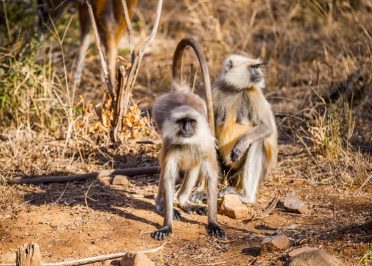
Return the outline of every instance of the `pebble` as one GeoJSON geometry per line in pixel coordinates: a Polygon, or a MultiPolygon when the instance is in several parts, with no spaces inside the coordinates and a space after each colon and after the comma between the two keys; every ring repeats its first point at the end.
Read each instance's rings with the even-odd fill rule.
{"type": "Polygon", "coordinates": [[[305,203],[298,197],[292,192],[293,193],[288,193],[285,199],[283,204],[286,210],[288,210],[288,211],[302,214],[306,214],[310,212],[310,211],[305,203]]]}
{"type": "Polygon", "coordinates": [[[242,203],[238,195],[230,194],[224,196],[221,205],[220,209],[220,213],[221,213],[229,217],[236,219],[244,218],[248,216],[249,212],[247,207],[242,203]]]}
{"type": "Polygon", "coordinates": [[[286,235],[282,234],[278,234],[280,235],[269,236],[265,237],[262,242],[261,245],[261,250],[265,252],[269,251],[273,251],[286,249],[289,245],[290,244],[289,240],[286,235]]]}
{"type": "Polygon", "coordinates": [[[304,252],[293,258],[289,265],[292,266],[315,266],[319,265],[324,266],[336,266],[343,265],[343,264],[338,258],[327,253],[323,250],[319,250],[307,251],[309,252],[304,252]]]}
{"type": "Polygon", "coordinates": [[[124,256],[120,262],[120,266],[155,266],[155,263],[144,254],[138,253],[129,253],[125,256],[124,256]]]}
{"type": "Polygon", "coordinates": [[[112,183],[114,185],[126,187],[128,187],[130,183],[128,177],[124,175],[116,175],[113,180],[112,183]]]}

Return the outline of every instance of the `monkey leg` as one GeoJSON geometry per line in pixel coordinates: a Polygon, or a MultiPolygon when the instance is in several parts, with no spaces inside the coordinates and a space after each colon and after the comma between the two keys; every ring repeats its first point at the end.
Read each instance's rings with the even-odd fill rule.
{"type": "Polygon", "coordinates": [[[152,233],[151,232],[151,237],[157,240],[163,240],[164,238],[172,233],[173,215],[173,207],[175,184],[175,178],[178,172],[177,165],[177,160],[168,160],[165,164],[164,169],[162,169],[161,178],[159,184],[159,193],[162,193],[163,198],[164,214],[164,219],[163,228],[159,229],[152,233]]]}
{"type": "Polygon", "coordinates": [[[172,229],[173,209],[173,196],[174,186],[172,189],[172,180],[167,179],[169,180],[163,180],[163,195],[165,211],[164,214],[164,222],[163,227],[158,230],[154,231],[156,232],[151,233],[151,237],[157,240],[163,240],[164,238],[172,233],[172,229]]]}
{"type": "Polygon", "coordinates": [[[206,215],[207,211],[206,207],[198,204],[196,204],[190,201],[190,196],[194,187],[195,187],[196,183],[198,179],[199,171],[200,167],[195,167],[186,172],[186,174],[181,187],[178,198],[180,207],[187,213],[195,212],[201,215],[206,215]]]}
{"type": "Polygon", "coordinates": [[[85,5],[80,5],[79,10],[80,31],[81,33],[81,42],[78,60],[78,63],[75,75],[75,85],[80,85],[82,74],[83,69],[85,64],[84,64],[87,52],[92,39],[90,33],[89,35],[90,25],[90,21],[87,6],[85,5]]]}
{"type": "Polygon", "coordinates": [[[262,140],[252,143],[247,154],[242,173],[243,177],[242,182],[242,190],[240,191],[233,187],[228,187],[224,189],[219,192],[218,196],[221,197],[228,194],[234,194],[238,195],[243,203],[254,203],[256,198],[256,193],[258,188],[259,180],[262,174],[263,168],[264,153],[263,152],[263,144],[262,140]]]}
{"type": "Polygon", "coordinates": [[[207,200],[207,194],[205,188],[206,184],[205,183],[207,174],[204,172],[202,171],[204,170],[202,166],[199,172],[199,174],[198,181],[195,188],[193,190],[190,197],[190,201],[194,203],[200,204],[207,200]]]}
{"type": "MultiPolygon", "coordinates": [[[[162,187],[163,189],[163,183],[162,178],[160,178],[158,187],[158,193],[155,199],[155,208],[157,213],[164,215],[164,201],[163,192],[162,187]]],[[[173,214],[173,220],[181,220],[181,218],[182,218],[180,213],[178,210],[174,209],[173,214]]]]}
{"type": "Polygon", "coordinates": [[[218,166],[213,167],[208,163],[207,162],[205,166],[207,171],[206,170],[207,175],[206,179],[207,183],[208,203],[208,223],[207,228],[208,234],[214,236],[218,238],[223,238],[225,237],[225,233],[223,229],[218,225],[217,220],[217,187],[218,175],[217,170],[213,170],[218,168],[216,167],[218,166]]]}

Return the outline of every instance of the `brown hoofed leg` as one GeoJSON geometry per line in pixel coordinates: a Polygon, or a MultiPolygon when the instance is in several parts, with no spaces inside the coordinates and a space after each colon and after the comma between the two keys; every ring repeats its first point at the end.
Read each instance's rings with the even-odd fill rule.
{"type": "Polygon", "coordinates": [[[75,75],[75,84],[78,85],[80,84],[82,75],[82,72],[84,68],[84,63],[85,59],[89,46],[91,42],[91,36],[89,35],[90,27],[90,22],[88,10],[86,5],[82,3],[79,7],[79,18],[80,24],[81,38],[81,42],[78,61],[77,69],[75,75]]]}

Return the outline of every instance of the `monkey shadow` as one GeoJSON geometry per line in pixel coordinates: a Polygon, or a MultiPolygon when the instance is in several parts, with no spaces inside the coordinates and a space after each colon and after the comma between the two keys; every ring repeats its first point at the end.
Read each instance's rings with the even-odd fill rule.
{"type": "Polygon", "coordinates": [[[155,144],[140,144],[134,143],[126,145],[127,151],[121,144],[113,144],[92,149],[88,147],[86,148],[80,146],[80,153],[78,153],[74,150],[69,151],[65,153],[65,157],[69,158],[86,160],[101,165],[109,165],[113,168],[126,168],[137,167],[141,164],[148,164],[154,165],[158,163],[158,157],[150,156],[146,153],[147,149],[146,145],[157,145],[155,144]]]}
{"type": "MultiPolygon", "coordinates": [[[[142,217],[122,209],[127,207],[150,211],[160,215],[155,210],[155,205],[144,199],[154,199],[154,195],[150,194],[144,195],[141,192],[135,191],[137,185],[147,186],[150,184],[157,184],[157,178],[145,176],[129,178],[132,185],[128,188],[116,188],[97,179],[82,181],[76,181],[65,183],[53,183],[46,185],[34,185],[43,192],[33,192],[29,193],[24,196],[24,201],[35,206],[49,205],[76,206],[80,205],[96,211],[117,215],[123,218],[151,225],[160,229],[162,225],[146,218],[146,214],[142,217]],[[142,194],[144,198],[138,198],[133,195],[142,194]]],[[[194,224],[203,225],[204,223],[189,219],[183,216],[180,221],[194,224]]]]}

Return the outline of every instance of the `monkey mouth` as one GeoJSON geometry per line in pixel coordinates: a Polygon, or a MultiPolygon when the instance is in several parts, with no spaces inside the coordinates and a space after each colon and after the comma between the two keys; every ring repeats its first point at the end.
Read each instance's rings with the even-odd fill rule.
{"type": "Polygon", "coordinates": [[[190,138],[194,135],[193,132],[180,132],[179,135],[179,137],[186,138],[190,138]]]}
{"type": "Polygon", "coordinates": [[[256,83],[260,82],[262,80],[262,76],[258,74],[254,75],[252,75],[251,78],[251,82],[256,83]]]}

